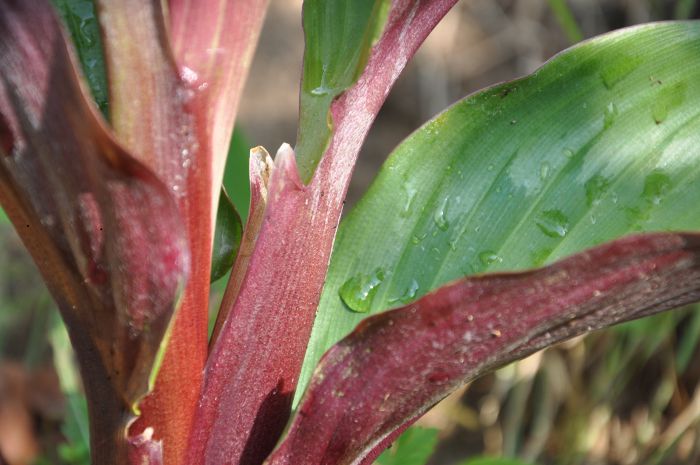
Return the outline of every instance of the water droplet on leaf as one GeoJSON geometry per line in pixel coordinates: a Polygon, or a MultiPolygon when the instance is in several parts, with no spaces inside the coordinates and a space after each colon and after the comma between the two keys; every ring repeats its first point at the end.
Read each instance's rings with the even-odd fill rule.
{"type": "Polygon", "coordinates": [[[681,105],[685,99],[687,87],[686,82],[680,82],[671,86],[663,87],[658,93],[652,106],[652,115],[656,124],[660,124],[666,120],[671,110],[681,105]]]}
{"type": "Polygon", "coordinates": [[[400,213],[400,217],[408,217],[411,215],[414,201],[417,193],[417,189],[415,187],[405,184],[404,183],[403,188],[405,192],[405,199],[403,207],[400,213]]]}
{"type": "Polygon", "coordinates": [[[616,60],[609,65],[599,73],[605,87],[610,90],[614,88],[618,83],[624,79],[633,71],[638,67],[641,61],[639,57],[625,56],[617,57],[616,60]]]}
{"type": "Polygon", "coordinates": [[[569,229],[569,219],[559,210],[553,209],[544,211],[540,214],[536,220],[536,223],[540,230],[547,236],[557,238],[557,237],[561,238],[565,237],[569,229]]]}
{"type": "Polygon", "coordinates": [[[618,111],[616,105],[611,102],[606,106],[604,113],[604,129],[610,128],[614,123],[618,115],[618,111]]]}
{"type": "Polygon", "coordinates": [[[339,295],[349,309],[356,312],[365,313],[369,311],[373,300],[379,287],[385,278],[385,272],[379,268],[369,275],[358,275],[349,279],[343,284],[339,290],[339,295]]]}
{"type": "Polygon", "coordinates": [[[672,185],[670,177],[666,173],[661,170],[655,170],[647,176],[646,175],[643,191],[643,197],[649,202],[657,206],[661,202],[662,198],[668,191],[672,185]]]}
{"type": "Polygon", "coordinates": [[[504,260],[495,252],[491,250],[487,250],[479,253],[479,259],[484,266],[488,266],[494,263],[499,263],[504,260]]]}
{"type": "Polygon", "coordinates": [[[446,231],[449,227],[449,222],[447,216],[447,211],[449,200],[449,195],[443,199],[443,200],[438,209],[436,210],[433,218],[436,225],[440,230],[446,231]]]}
{"type": "Polygon", "coordinates": [[[389,300],[389,303],[401,302],[402,303],[407,303],[415,299],[416,296],[419,289],[419,283],[414,279],[412,279],[409,285],[404,292],[400,297],[396,297],[389,300]]]}
{"type": "Polygon", "coordinates": [[[584,185],[586,195],[587,205],[589,206],[597,205],[605,194],[608,188],[610,183],[608,179],[601,175],[593,175],[584,185]]]}

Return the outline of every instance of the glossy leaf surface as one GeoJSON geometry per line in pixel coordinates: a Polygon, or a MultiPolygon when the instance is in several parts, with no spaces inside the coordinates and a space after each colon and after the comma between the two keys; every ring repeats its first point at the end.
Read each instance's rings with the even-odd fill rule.
{"type": "Polygon", "coordinates": [[[219,280],[230,270],[234,263],[241,242],[242,232],[242,226],[241,219],[235,207],[223,188],[219,200],[219,205],[216,218],[216,225],[214,237],[211,277],[212,282],[219,280]]]}
{"type": "Polygon", "coordinates": [[[322,353],[357,325],[368,314],[407,303],[455,278],[489,271],[522,269],[542,265],[585,248],[632,232],[700,228],[697,206],[700,188],[700,26],[697,22],[652,24],[619,31],[585,42],[555,57],[531,76],[486,90],[465,98],[421,128],[396,149],[361,202],[341,224],[302,376],[306,381],[322,353]]]}
{"type": "Polygon", "coordinates": [[[392,2],[387,0],[358,0],[354,1],[336,0],[308,0],[304,2],[303,17],[305,36],[305,48],[304,65],[300,99],[300,114],[298,143],[295,149],[300,173],[303,180],[308,181],[325,150],[331,135],[333,125],[329,114],[332,101],[355,82],[364,69],[371,47],[383,28],[389,8],[392,2]]]}
{"type": "Polygon", "coordinates": [[[591,249],[537,270],[507,274],[493,274],[457,280],[409,305],[368,318],[324,355],[281,444],[266,463],[270,465],[370,464],[379,452],[390,444],[395,434],[460,385],[486,372],[545,347],[580,334],[700,300],[700,234],[649,234],[628,237],[591,249]]]}
{"type": "Polygon", "coordinates": [[[394,0],[382,36],[372,49],[365,68],[357,82],[331,104],[334,126],[330,141],[310,183],[304,184],[299,175],[293,150],[286,144],[278,150],[268,187],[269,197],[255,245],[240,282],[235,300],[224,298],[223,312],[228,316],[215,334],[206,368],[205,382],[192,436],[188,464],[218,464],[228,461],[256,465],[268,455],[286,424],[328,264],[344,197],[358,152],[375,116],[400,72],[430,31],[457,0],[394,0]]]}

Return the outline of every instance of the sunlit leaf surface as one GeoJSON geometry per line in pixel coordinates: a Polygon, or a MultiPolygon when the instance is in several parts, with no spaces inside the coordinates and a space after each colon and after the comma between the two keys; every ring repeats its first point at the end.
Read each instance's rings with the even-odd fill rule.
{"type": "Polygon", "coordinates": [[[464,99],[428,123],[396,149],[361,202],[341,224],[302,375],[302,387],[323,352],[369,314],[402,305],[455,278],[489,271],[523,269],[543,264],[630,232],[700,228],[697,201],[700,196],[700,24],[692,22],[651,24],[619,31],[585,42],[557,56],[531,76],[491,88],[464,99]]]}

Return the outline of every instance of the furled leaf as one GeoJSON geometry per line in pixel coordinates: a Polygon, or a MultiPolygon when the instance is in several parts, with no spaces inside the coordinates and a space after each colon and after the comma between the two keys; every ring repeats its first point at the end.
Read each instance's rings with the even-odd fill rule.
{"type": "Polygon", "coordinates": [[[329,350],[321,361],[281,444],[268,461],[267,465],[300,464],[368,464],[394,438],[395,434],[460,385],[488,371],[557,342],[619,322],[674,308],[700,299],[700,234],[649,234],[628,237],[586,251],[541,269],[519,273],[486,275],[458,280],[406,306],[365,319],[351,334],[329,350]]]}
{"type": "Polygon", "coordinates": [[[0,201],[38,266],[62,313],[81,366],[89,406],[94,462],[102,464],[123,463],[126,459],[126,424],[137,410],[138,400],[148,391],[169,323],[189,269],[189,256],[182,219],[169,189],[150,171],[121,147],[102,124],[100,115],[83,92],[71,52],[51,7],[46,0],[0,1],[0,132],[4,140],[0,153],[0,201]]]}
{"type": "Polygon", "coordinates": [[[214,237],[211,277],[212,282],[219,280],[230,270],[233,265],[240,246],[242,234],[242,228],[241,219],[235,207],[223,188],[219,200],[219,206],[217,214],[217,220],[214,237]]]}
{"type": "Polygon", "coordinates": [[[226,167],[224,173],[223,185],[230,197],[240,215],[244,223],[248,219],[250,198],[251,197],[249,177],[249,152],[251,146],[244,132],[240,128],[236,127],[233,133],[226,161],[226,167]]]}
{"type": "Polygon", "coordinates": [[[433,429],[414,427],[410,427],[392,444],[391,448],[381,454],[377,460],[379,465],[425,465],[434,451],[437,444],[439,430],[433,429]]]}
{"type": "Polygon", "coordinates": [[[700,216],[696,213],[700,190],[700,23],[694,22],[652,24],[619,31],[583,43],[555,57],[532,75],[475,94],[459,102],[426,124],[395,150],[362,200],[340,227],[302,375],[303,386],[323,352],[353,329],[367,315],[409,302],[451,280],[486,271],[523,269],[548,263],[575,252],[631,232],[700,228],[700,216]]]}
{"type": "Polygon", "coordinates": [[[186,445],[200,391],[207,350],[209,275],[200,271],[211,269],[215,215],[225,162],[239,98],[263,20],[268,0],[221,1],[217,0],[173,0],[168,2],[133,0],[120,1],[96,0],[104,38],[105,56],[110,86],[110,109],[111,121],[120,140],[163,179],[176,196],[187,226],[192,256],[192,272],[172,332],[172,344],[167,350],[154,392],[143,402],[143,416],[133,425],[133,434],[141,433],[147,427],[154,427],[154,438],[164,441],[164,461],[170,465],[183,465],[186,445]]]}
{"type": "Polygon", "coordinates": [[[293,151],[285,144],[278,153],[268,187],[269,195],[264,219],[243,278],[236,299],[225,299],[222,309],[228,316],[212,343],[205,374],[205,383],[191,438],[188,464],[237,462],[256,465],[267,456],[286,424],[300,369],[325,276],[336,228],[355,159],[373,119],[401,70],[433,27],[456,0],[395,0],[392,5],[383,34],[372,49],[363,72],[353,86],[332,103],[333,129],[328,147],[309,184],[304,184],[299,176],[293,151]]]}
{"type": "Polygon", "coordinates": [[[249,193],[250,197],[247,220],[240,244],[240,248],[222,299],[221,307],[216,319],[211,338],[212,343],[217,339],[222,326],[225,321],[237,298],[259,233],[265,218],[265,214],[268,197],[268,186],[270,177],[274,167],[273,162],[266,150],[261,147],[250,149],[249,166],[246,172],[250,173],[249,193]]]}
{"type": "Polygon", "coordinates": [[[107,85],[100,29],[95,13],[94,0],[52,0],[69,33],[82,69],[88,83],[93,99],[104,115],[107,115],[107,85]]]}
{"type": "Polygon", "coordinates": [[[306,46],[300,100],[299,134],[296,151],[300,175],[306,183],[310,179],[330,139],[332,127],[329,112],[333,100],[353,84],[362,73],[372,46],[384,27],[391,1],[387,0],[305,0],[303,7],[303,20],[306,46]]]}
{"type": "Polygon", "coordinates": [[[130,435],[137,436],[150,427],[156,440],[164,440],[164,461],[169,464],[180,465],[202,381],[202,372],[206,357],[209,284],[209,273],[201,271],[211,269],[214,211],[215,202],[212,197],[211,154],[200,139],[191,103],[195,90],[181,78],[171,50],[163,9],[167,5],[157,0],[129,0],[121,1],[95,0],[103,36],[106,69],[108,77],[110,122],[118,139],[162,180],[176,199],[187,229],[191,259],[190,278],[184,291],[171,333],[173,344],[166,348],[160,371],[152,393],[141,402],[141,416],[130,428],[130,435]]]}

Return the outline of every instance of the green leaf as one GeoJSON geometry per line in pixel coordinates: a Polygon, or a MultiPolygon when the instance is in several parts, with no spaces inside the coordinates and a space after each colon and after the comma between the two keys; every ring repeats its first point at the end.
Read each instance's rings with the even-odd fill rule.
{"type": "Polygon", "coordinates": [[[389,11],[391,0],[305,0],[303,10],[303,19],[306,47],[300,101],[299,135],[296,148],[298,168],[303,181],[308,181],[325,150],[331,133],[332,123],[330,119],[329,111],[332,100],[353,84],[362,72],[374,41],[380,34],[389,11]]]}
{"type": "Polygon", "coordinates": [[[89,428],[86,396],[80,391],[79,371],[66,328],[57,313],[53,313],[52,328],[49,335],[52,348],[54,364],[59,378],[60,387],[66,398],[66,413],[61,430],[66,439],[66,443],[60,446],[59,451],[61,457],[65,462],[78,465],[90,464],[89,443],[89,428]]]}
{"type": "Polygon", "coordinates": [[[366,282],[368,276],[383,276],[361,304],[370,314],[405,304],[451,280],[470,274],[536,267],[631,232],[700,228],[697,204],[700,193],[700,23],[684,22],[646,25],[615,32],[578,45],[561,54],[528,77],[485,90],[460,101],[416,132],[395,150],[360,203],[341,223],[305,362],[296,402],[320,356],[368,315],[349,310],[340,293],[347,282],[366,282]]]}
{"type": "Polygon", "coordinates": [[[99,24],[96,18],[93,0],[51,0],[58,12],[71,38],[81,65],[83,74],[86,78],[94,100],[105,117],[107,116],[108,94],[104,60],[99,24]]]}
{"type": "Polygon", "coordinates": [[[583,39],[583,35],[570,8],[569,7],[566,0],[548,0],[551,9],[565,34],[571,43],[577,43],[583,39]]]}
{"type": "Polygon", "coordinates": [[[9,220],[5,212],[1,207],[0,209],[0,224],[9,224],[9,220]]]}
{"type": "Polygon", "coordinates": [[[242,224],[241,219],[233,204],[224,189],[222,189],[219,201],[214,238],[211,275],[211,281],[215,282],[225,275],[233,265],[239,248],[242,236],[242,224]]]}
{"type": "Polygon", "coordinates": [[[224,173],[223,184],[225,189],[244,223],[247,219],[250,205],[249,156],[250,144],[243,131],[239,127],[235,127],[230,144],[224,173]]]}
{"type": "Polygon", "coordinates": [[[494,457],[479,457],[473,458],[460,463],[459,465],[529,465],[524,462],[515,459],[494,457]]]}
{"type": "Polygon", "coordinates": [[[425,465],[433,452],[437,444],[439,430],[416,427],[409,427],[399,438],[393,445],[379,456],[377,460],[380,465],[425,465]]]}

